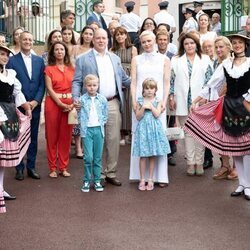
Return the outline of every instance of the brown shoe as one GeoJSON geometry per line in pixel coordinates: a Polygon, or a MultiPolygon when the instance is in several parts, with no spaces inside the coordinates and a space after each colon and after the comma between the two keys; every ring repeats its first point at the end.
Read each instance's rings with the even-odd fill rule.
{"type": "Polygon", "coordinates": [[[106,181],[111,184],[115,186],[121,186],[122,184],[116,177],[112,178],[108,177],[106,177],[106,181]]]}
{"type": "Polygon", "coordinates": [[[236,168],[233,168],[231,172],[227,177],[228,180],[237,180],[238,178],[238,176],[236,168]]]}
{"type": "Polygon", "coordinates": [[[223,166],[213,175],[213,179],[218,180],[223,179],[227,179],[227,177],[231,172],[231,168],[229,167],[223,166]]]}

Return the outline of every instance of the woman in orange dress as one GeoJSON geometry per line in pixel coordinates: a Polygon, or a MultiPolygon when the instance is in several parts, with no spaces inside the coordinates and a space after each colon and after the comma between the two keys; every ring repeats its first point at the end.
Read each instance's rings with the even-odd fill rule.
{"type": "Polygon", "coordinates": [[[72,94],[71,96],[72,88],[72,81],[74,73],[74,69],[71,64],[67,46],[62,42],[58,41],[51,45],[48,57],[48,65],[45,69],[45,76],[47,92],[47,96],[45,102],[45,124],[47,145],[47,155],[50,172],[49,176],[52,178],[57,178],[57,165],[60,173],[65,177],[69,177],[70,173],[67,171],[69,162],[69,154],[71,142],[72,125],[68,125],[68,112],[73,109],[72,94]]]}

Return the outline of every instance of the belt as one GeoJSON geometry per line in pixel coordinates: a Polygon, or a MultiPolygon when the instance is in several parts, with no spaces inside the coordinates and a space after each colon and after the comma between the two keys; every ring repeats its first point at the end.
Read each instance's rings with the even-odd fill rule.
{"type": "MultiPolygon", "coordinates": [[[[55,93],[58,98],[64,99],[68,99],[72,98],[72,94],[70,93],[55,93]]],[[[50,96],[48,92],[47,95],[48,96],[50,96]]]]}
{"type": "Polygon", "coordinates": [[[108,102],[118,98],[118,95],[116,95],[112,97],[106,98],[108,102]]]}

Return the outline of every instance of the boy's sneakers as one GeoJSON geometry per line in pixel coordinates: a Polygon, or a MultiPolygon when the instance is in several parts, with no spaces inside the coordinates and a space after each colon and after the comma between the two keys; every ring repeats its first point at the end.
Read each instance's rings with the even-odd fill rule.
{"type": "Polygon", "coordinates": [[[89,192],[90,188],[90,183],[86,181],[85,181],[81,189],[82,192],[89,192]]]}
{"type": "Polygon", "coordinates": [[[100,182],[95,182],[94,185],[95,190],[98,192],[102,192],[104,189],[102,185],[101,186],[100,182]]]}

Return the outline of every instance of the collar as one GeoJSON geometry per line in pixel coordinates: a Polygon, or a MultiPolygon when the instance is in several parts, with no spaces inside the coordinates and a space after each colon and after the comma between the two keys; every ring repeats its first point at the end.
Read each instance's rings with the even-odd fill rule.
{"type": "Polygon", "coordinates": [[[23,58],[31,58],[31,54],[32,56],[31,52],[29,55],[26,55],[22,52],[20,52],[23,58]]]}
{"type": "MultiPolygon", "coordinates": [[[[86,95],[88,99],[92,99],[90,98],[94,96],[90,96],[86,91],[86,95]]],[[[99,99],[99,94],[97,92],[96,96],[93,97],[99,99]]]]}
{"type": "Polygon", "coordinates": [[[108,52],[109,51],[105,50],[104,55],[101,54],[93,48],[93,52],[95,56],[105,56],[108,55],[108,52]]]}
{"type": "Polygon", "coordinates": [[[157,50],[155,50],[151,52],[144,52],[142,53],[146,56],[154,56],[158,54],[157,50]]]}

